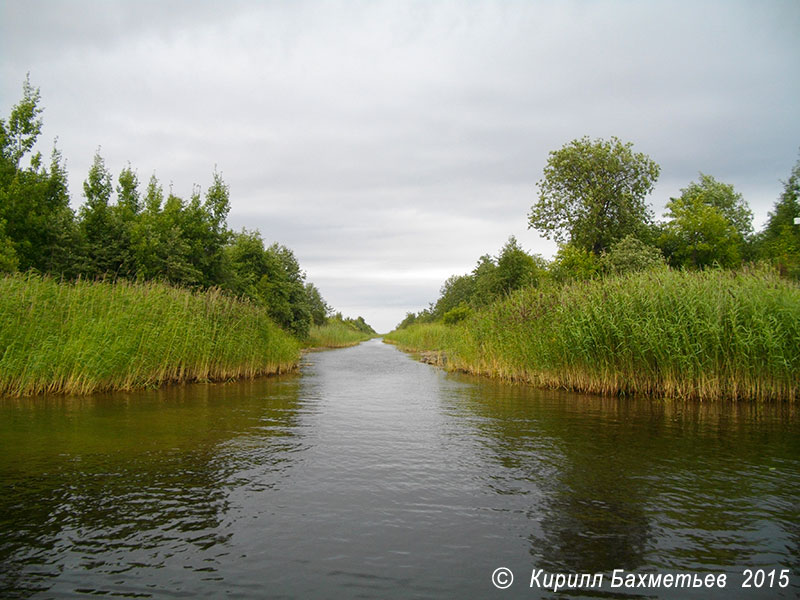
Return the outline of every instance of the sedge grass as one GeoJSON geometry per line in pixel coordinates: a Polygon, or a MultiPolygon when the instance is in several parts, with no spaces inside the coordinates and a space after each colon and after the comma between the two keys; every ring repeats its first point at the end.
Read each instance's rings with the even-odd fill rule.
{"type": "Polygon", "coordinates": [[[542,289],[522,289],[455,326],[437,324],[417,325],[390,333],[386,339],[408,349],[445,352],[448,368],[543,386],[607,394],[640,394],[703,400],[737,399],[797,401],[800,396],[800,287],[765,270],[684,272],[666,269],[542,289]]]}
{"type": "Polygon", "coordinates": [[[340,320],[332,318],[327,321],[324,325],[312,325],[306,344],[309,349],[324,348],[338,348],[356,345],[373,337],[340,320]]]}
{"type": "Polygon", "coordinates": [[[0,279],[0,394],[22,396],[48,392],[84,394],[104,390],[127,390],[173,382],[222,380],[276,373],[292,369],[298,363],[299,343],[271,321],[263,308],[224,295],[215,289],[196,293],[159,283],[91,282],[59,283],[50,278],[31,275],[12,275],[0,279]]]}

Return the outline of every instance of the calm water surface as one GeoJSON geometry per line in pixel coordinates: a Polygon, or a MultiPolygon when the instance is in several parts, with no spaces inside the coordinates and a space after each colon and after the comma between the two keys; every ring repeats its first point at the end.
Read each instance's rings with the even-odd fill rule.
{"type": "Polygon", "coordinates": [[[800,415],[787,406],[707,405],[604,398],[538,390],[442,373],[376,340],[348,349],[308,355],[299,375],[230,384],[183,386],[139,393],[0,401],[0,598],[69,598],[94,596],[156,598],[535,598],[556,596],[529,583],[533,568],[549,573],[605,573],[604,589],[571,590],[565,597],[746,598],[796,598],[800,590],[800,415]],[[613,569],[636,573],[728,573],[726,590],[609,589],[613,569]],[[790,569],[789,587],[741,589],[743,569],[790,569]],[[494,589],[490,575],[500,565],[514,571],[515,583],[505,591],[494,589]]]}

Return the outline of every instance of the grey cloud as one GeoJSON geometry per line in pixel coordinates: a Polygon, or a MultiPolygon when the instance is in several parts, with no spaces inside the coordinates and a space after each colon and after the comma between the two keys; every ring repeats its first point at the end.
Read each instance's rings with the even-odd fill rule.
{"type": "Polygon", "coordinates": [[[512,232],[527,248],[550,256],[556,247],[526,228],[526,216],[549,152],[577,137],[621,137],[662,165],[662,177],[651,199],[656,212],[702,171],[737,186],[763,221],[798,155],[800,124],[797,116],[800,10],[796,2],[387,2],[58,2],[5,0],[0,6],[0,107],[4,115],[17,98],[26,71],[42,90],[45,112],[44,152],[55,135],[69,164],[71,191],[79,203],[81,184],[98,144],[115,173],[130,161],[144,182],[154,172],[180,195],[188,195],[194,182],[206,186],[216,164],[232,189],[231,225],[261,228],[265,238],[289,245],[333,304],[379,315],[381,330],[396,324],[407,309],[418,310],[434,299],[440,283],[432,274],[466,272],[481,253],[495,253],[512,232]]]}

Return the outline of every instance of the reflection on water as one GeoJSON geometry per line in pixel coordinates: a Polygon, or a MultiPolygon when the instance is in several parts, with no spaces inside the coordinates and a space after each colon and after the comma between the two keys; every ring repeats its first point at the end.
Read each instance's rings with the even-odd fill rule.
{"type": "MultiPolygon", "coordinates": [[[[549,572],[610,572],[614,569],[666,572],[686,570],[740,574],[745,567],[796,568],[800,549],[800,434],[796,407],[746,404],[706,404],[593,397],[484,382],[469,388],[470,401],[458,406],[482,417],[479,426],[503,476],[492,481],[498,492],[525,496],[531,525],[530,550],[534,565],[549,572]]],[[[779,597],[778,591],[765,589],[765,597],[779,597]]],[[[791,597],[798,589],[797,582],[785,597],[791,597]]]]}
{"type": "MultiPolygon", "coordinates": [[[[135,597],[435,598],[468,597],[549,597],[545,591],[526,587],[533,567],[550,572],[727,572],[739,582],[742,568],[797,569],[800,552],[800,431],[796,407],[692,404],[580,396],[445,374],[375,341],[350,349],[309,355],[301,375],[231,384],[189,386],[103,397],[0,400],[0,597],[78,597],[95,594],[135,597]],[[489,576],[500,565],[518,574],[513,588],[494,590],[489,576]]],[[[789,588],[752,590],[744,596],[736,583],[721,591],[647,590],[647,597],[795,597],[800,589],[796,573],[789,588]]],[[[628,596],[608,589],[579,592],[584,596],[628,596]]]]}
{"type": "Polygon", "coordinates": [[[172,560],[197,571],[210,571],[215,549],[222,551],[230,536],[225,520],[231,509],[228,492],[246,472],[257,473],[260,487],[268,487],[285,477],[290,467],[289,452],[298,446],[291,436],[296,423],[299,382],[297,377],[279,380],[267,379],[233,385],[198,385],[138,393],[27,400],[4,400],[0,414],[0,463],[2,535],[0,546],[0,578],[4,598],[12,589],[23,596],[32,591],[49,589],[56,578],[72,579],[78,587],[58,593],[90,591],[133,570],[161,569],[172,560]],[[98,580],[82,586],[76,573],[90,571],[98,580]]]}

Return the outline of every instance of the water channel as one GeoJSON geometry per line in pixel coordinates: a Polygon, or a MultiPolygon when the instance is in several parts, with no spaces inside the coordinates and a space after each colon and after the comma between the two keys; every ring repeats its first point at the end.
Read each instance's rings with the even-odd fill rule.
{"type": "Polygon", "coordinates": [[[449,374],[413,360],[393,347],[374,340],[353,348],[308,354],[298,374],[236,383],[177,386],[126,394],[0,400],[0,598],[381,598],[796,598],[800,590],[800,410],[787,405],[707,404],[586,396],[449,374]],[[611,588],[614,569],[636,574],[727,574],[725,589],[611,588]],[[530,583],[534,573],[604,573],[602,588],[588,586],[557,594],[530,583]],[[776,571],[773,584],[742,588],[744,569],[776,571]],[[515,574],[513,584],[504,591],[493,586],[492,575],[501,566],[515,574]],[[778,574],[789,571],[781,588],[778,574]]]}

